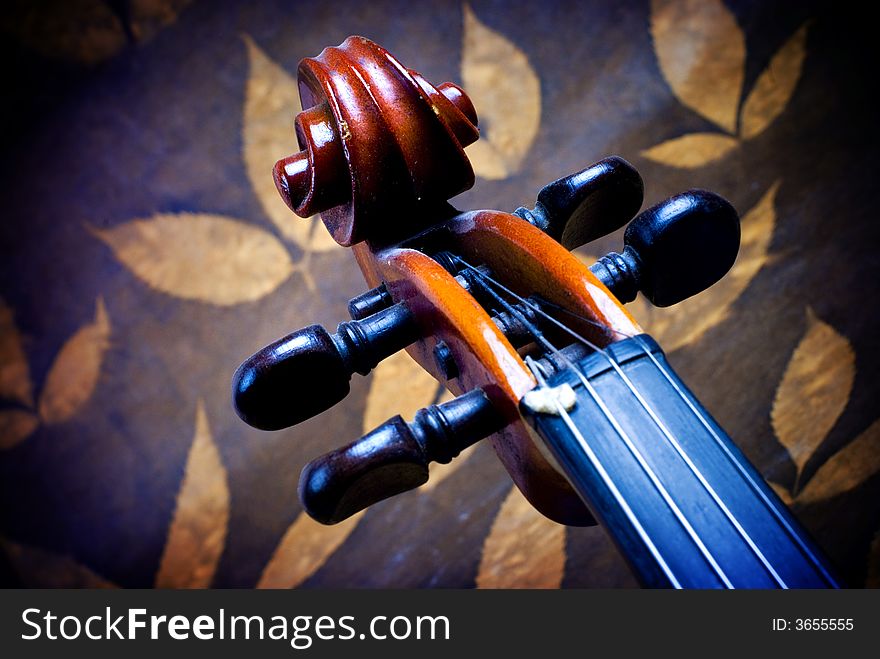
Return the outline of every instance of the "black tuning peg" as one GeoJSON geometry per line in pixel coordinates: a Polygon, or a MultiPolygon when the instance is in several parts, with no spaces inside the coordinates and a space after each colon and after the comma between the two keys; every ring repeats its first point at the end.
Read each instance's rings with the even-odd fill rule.
{"type": "Polygon", "coordinates": [[[428,466],[430,462],[448,463],[465,448],[498,430],[504,425],[502,417],[494,408],[482,389],[475,389],[451,401],[418,410],[412,423],[407,423],[398,415],[349,445],[320,457],[307,464],[301,474],[299,485],[300,498],[307,513],[322,524],[334,524],[377,502],[424,484],[428,479],[428,466]]]}
{"type": "Polygon", "coordinates": [[[514,213],[541,229],[568,249],[572,250],[620,228],[637,213],[642,204],[644,187],[641,177],[632,165],[620,157],[613,156],[604,159],[584,170],[559,179],[543,187],[538,195],[535,208],[531,210],[520,207],[514,213]]]}
{"type": "Polygon", "coordinates": [[[253,355],[239,366],[233,377],[233,402],[238,415],[249,424],[262,430],[276,430],[297,424],[327,409],[344,398],[349,391],[350,376],[356,372],[364,376],[383,359],[418,339],[418,326],[406,306],[399,302],[364,319],[341,323],[332,337],[321,325],[312,325],[279,339],[253,355]]]}
{"type": "Polygon", "coordinates": [[[701,190],[692,190],[672,197],[639,214],[627,227],[624,237],[625,247],[622,254],[610,252],[589,268],[622,303],[632,301],[639,290],[656,306],[669,306],[698,293],[718,281],[734,264],[740,245],[740,225],[737,212],[728,201],[714,193],[701,190]]]}

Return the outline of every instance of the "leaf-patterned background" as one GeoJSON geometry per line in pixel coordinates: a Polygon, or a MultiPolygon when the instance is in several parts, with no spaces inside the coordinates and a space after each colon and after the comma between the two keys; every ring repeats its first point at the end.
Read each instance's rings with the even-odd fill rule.
{"type": "MultiPolygon", "coordinates": [[[[354,377],[351,395],[329,413],[287,431],[264,434],[242,425],[229,406],[229,379],[238,361],[266,342],[301,325],[343,321],[346,301],[365,287],[350,255],[333,245],[318,222],[288,216],[271,188],[271,165],[294,148],[295,64],[354,33],[371,37],[432,81],[452,80],[467,87],[480,113],[482,140],[469,150],[479,178],[474,189],[454,201],[460,206],[510,209],[529,203],[542,184],[615,152],[641,169],[650,203],[687,187],[707,187],[727,196],[743,215],[743,248],[733,272],[715,288],[674,308],[657,310],[638,300],[632,310],[669,351],[673,364],[821,543],[850,586],[879,584],[880,411],[877,403],[879,267],[873,193],[877,163],[871,22],[834,3],[678,0],[534,3],[487,0],[430,3],[326,1],[232,3],[176,0],[10,3],[0,19],[5,86],[2,187],[6,204],[0,230],[0,582],[13,586],[226,587],[630,587],[635,583],[600,528],[566,529],[537,516],[515,490],[487,444],[434,472],[427,487],[383,503],[344,525],[324,529],[303,515],[296,497],[296,477],[306,461],[400,412],[406,414],[445,395],[403,355],[387,360],[369,378],[354,377]]],[[[619,232],[581,250],[583,260],[620,246],[619,232]]]]}

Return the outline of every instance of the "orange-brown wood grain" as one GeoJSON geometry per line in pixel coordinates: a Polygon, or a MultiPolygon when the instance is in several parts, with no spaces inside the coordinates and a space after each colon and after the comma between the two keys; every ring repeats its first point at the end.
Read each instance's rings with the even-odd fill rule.
{"type": "Polygon", "coordinates": [[[474,174],[463,148],[478,139],[476,112],[467,96],[452,82],[435,87],[416,72],[409,70],[382,47],[362,37],[351,36],[337,47],[326,48],[316,57],[303,59],[299,66],[298,78],[303,110],[296,119],[297,138],[303,151],[279,161],[274,168],[275,180],[286,203],[303,218],[318,212],[335,240],[346,247],[379,236],[403,238],[425,227],[436,207],[474,184],[474,174]],[[410,226],[387,220],[391,216],[410,220],[410,226]]]}
{"type": "Polygon", "coordinates": [[[504,212],[483,210],[461,214],[447,224],[452,237],[452,249],[470,263],[488,265],[494,277],[522,296],[535,294],[593,322],[578,322],[570,317],[563,318],[566,323],[601,346],[641,332],[641,328],[625,308],[580,260],[538,228],[516,216],[504,212]]]}
{"type": "MultiPolygon", "coordinates": [[[[408,348],[409,355],[441,382],[446,381],[434,358],[434,348],[440,340],[447,344],[455,360],[460,375],[445,385],[457,395],[478,387],[482,387],[509,421],[504,430],[493,437],[494,448],[523,494],[545,515],[566,524],[584,524],[590,520],[580,499],[535,445],[518,412],[519,399],[536,384],[517,351],[503,335],[482,306],[460,284],[430,256],[413,249],[390,248],[374,251],[366,244],[355,246],[355,255],[369,285],[385,282],[395,301],[405,301],[422,328],[422,339],[408,348]]],[[[478,211],[454,216],[439,233],[442,245],[473,264],[489,266],[494,276],[523,296],[537,294],[592,322],[568,323],[601,346],[642,331],[627,311],[576,257],[541,231],[517,216],[495,211],[478,211]]]]}
{"type": "MultiPolygon", "coordinates": [[[[435,361],[434,348],[439,341],[445,342],[454,357],[459,375],[445,384],[454,394],[461,394],[480,386],[508,421],[506,427],[492,438],[494,448],[516,484],[533,505],[546,515],[561,523],[583,524],[592,520],[582,502],[566,481],[546,460],[533,441],[518,412],[519,399],[535,385],[535,380],[519,355],[477,301],[445,270],[430,257],[416,250],[393,248],[374,254],[374,268],[368,280],[381,275],[396,301],[405,301],[421,326],[423,338],[408,348],[409,355],[441,381],[445,380],[435,361]]],[[[360,262],[365,261],[365,251],[360,249],[360,262]]]]}
{"type": "Polygon", "coordinates": [[[477,301],[433,258],[412,247],[412,239],[428,229],[432,248],[449,250],[475,264],[486,264],[503,283],[525,296],[536,294],[588,320],[569,324],[600,346],[641,331],[633,319],[588,270],[564,248],[525,220],[504,212],[486,211],[458,214],[445,201],[473,184],[475,175],[462,148],[478,139],[476,111],[465,93],[451,82],[435,86],[376,44],[360,37],[349,37],[344,43],[300,62],[298,78],[303,110],[295,120],[298,141],[303,151],[276,163],[275,181],[286,203],[301,216],[318,212],[337,243],[354,248],[355,257],[370,287],[385,282],[395,302],[404,302],[421,329],[421,339],[406,349],[413,358],[457,395],[481,387],[509,423],[492,439],[497,453],[526,497],[543,513],[562,523],[581,524],[592,520],[580,499],[536,447],[517,410],[521,398],[536,382],[516,350],[477,301]],[[439,341],[448,345],[459,373],[448,383],[433,353],[439,341]]]}

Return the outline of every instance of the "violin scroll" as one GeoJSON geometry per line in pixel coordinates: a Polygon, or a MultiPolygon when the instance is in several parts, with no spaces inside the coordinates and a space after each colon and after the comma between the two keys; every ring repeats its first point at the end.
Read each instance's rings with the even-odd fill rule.
{"type": "Polygon", "coordinates": [[[472,187],[475,173],[462,149],[479,138],[476,110],[464,91],[450,82],[434,86],[417,72],[406,68],[382,47],[362,37],[349,37],[339,47],[327,48],[315,58],[305,58],[297,70],[303,109],[294,122],[301,152],[277,161],[273,176],[282,198],[293,211],[304,218],[319,212],[334,240],[345,246],[376,238],[389,240],[413,232],[438,204],[472,187]],[[394,223],[391,217],[408,218],[394,223]]]}
{"type": "Polygon", "coordinates": [[[446,200],[472,186],[475,176],[463,148],[478,138],[476,111],[465,93],[450,82],[434,86],[377,45],[360,37],[353,37],[300,63],[298,75],[303,110],[294,121],[301,152],[278,161],[273,174],[282,199],[301,217],[318,213],[337,243],[352,249],[371,290],[349,301],[350,321],[339,324],[335,335],[314,324],[264,347],[240,366],[233,379],[233,403],[240,417],[256,428],[274,430],[294,425],[331,407],[348,395],[352,373],[367,374],[382,359],[402,349],[458,398],[420,410],[410,424],[397,416],[358,440],[309,463],[302,472],[299,495],[307,512],[322,523],[336,523],[375,502],[425,483],[430,461],[447,462],[465,447],[487,436],[523,494],[538,510],[557,522],[579,526],[596,523],[580,494],[541,449],[524,422],[519,401],[538,384],[525,360],[560,355],[565,362],[573,335],[596,351],[643,331],[622,304],[641,290],[654,304],[664,306],[694,294],[720,278],[733,264],[739,244],[739,222],[733,207],[716,195],[701,191],[684,192],[632,218],[642,205],[644,188],[639,172],[620,157],[611,157],[541,188],[533,209],[458,212],[446,200]],[[608,253],[589,269],[568,251],[627,224],[622,254],[608,253]],[[567,326],[545,310],[567,311],[567,326]]]}

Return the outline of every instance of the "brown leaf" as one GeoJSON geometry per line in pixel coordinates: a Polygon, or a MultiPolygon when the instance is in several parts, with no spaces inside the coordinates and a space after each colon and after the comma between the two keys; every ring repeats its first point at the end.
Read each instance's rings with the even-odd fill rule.
{"type": "Polygon", "coordinates": [[[717,283],[706,290],[671,307],[659,308],[651,306],[640,296],[628,306],[632,314],[669,352],[698,340],[705,332],[722,322],[727,316],[731,306],[739,297],[767,260],[767,253],[776,223],[775,199],[781,182],[777,181],[772,185],[755,206],[742,217],[741,245],[738,257],[730,272],[717,283]]]}
{"type": "Polygon", "coordinates": [[[558,588],[562,582],[566,557],[565,552],[565,527],[549,520],[534,509],[515,486],[503,503],[484,543],[476,584],[478,588],[558,588]]]}
{"type": "MultiPolygon", "coordinates": [[[[355,529],[363,513],[357,514],[339,524],[327,527],[313,520],[302,512],[287,530],[266,567],[257,585],[258,588],[294,588],[316,572],[355,529]]],[[[368,432],[398,414],[409,420],[419,408],[433,403],[438,394],[438,382],[415,362],[405,351],[400,351],[382,361],[373,371],[362,424],[363,432],[368,432]]],[[[440,480],[447,475],[441,473],[440,480]]]]}
{"type": "Polygon", "coordinates": [[[418,489],[420,493],[425,494],[435,489],[444,481],[451,476],[460,468],[465,464],[476,449],[477,443],[463,450],[451,462],[443,464],[434,462],[429,465],[429,480],[418,489]]]}
{"type": "Polygon", "coordinates": [[[744,36],[734,17],[721,0],[651,0],[651,30],[655,50],[662,74],[677,98],[684,104],[730,133],[735,131],[738,106],[743,82],[746,51],[744,36]]]}
{"type": "Polygon", "coordinates": [[[363,420],[363,431],[368,432],[395,415],[400,415],[410,421],[417,410],[434,402],[438,395],[440,386],[436,380],[412,359],[406,351],[400,351],[382,361],[372,372],[363,420]]]}
{"type": "Polygon", "coordinates": [[[39,400],[39,416],[44,423],[51,424],[62,422],[73,416],[77,411],[91,396],[97,384],[104,355],[109,346],[111,327],[103,299],[98,296],[94,321],[81,328],[63,345],[49,371],[39,400]]]}
{"type": "Polygon", "coordinates": [[[880,419],[878,419],[855,439],[835,454],[826,462],[821,467],[805,486],[797,498],[798,504],[807,505],[843,494],[856,488],[880,471],[880,419]]]}
{"type": "Polygon", "coordinates": [[[15,324],[12,309],[6,305],[4,301],[0,298],[0,398],[5,398],[17,401],[27,406],[33,406],[33,392],[28,363],[23,348],[20,334],[15,324]]]}
{"type": "Polygon", "coordinates": [[[228,306],[259,299],[273,291],[291,275],[292,266],[288,252],[276,238],[264,230],[231,218],[206,214],[158,214],[149,219],[138,219],[104,230],[93,229],[94,233],[113,249],[115,256],[143,281],[161,291],[181,298],[201,301],[223,306],[228,306]]]}
{"type": "Polygon", "coordinates": [[[39,425],[39,420],[37,416],[28,410],[12,409],[4,409],[0,411],[0,450],[5,450],[14,447],[33,433],[39,425]]]}
{"type": "Polygon", "coordinates": [[[808,24],[804,24],[773,57],[767,68],[760,76],[743,106],[741,118],[741,134],[744,139],[749,139],[763,132],[784,110],[791,98],[800,76],[806,53],[806,40],[808,24]]]}
{"type": "Polygon", "coordinates": [[[96,574],[70,557],[61,555],[42,549],[13,542],[0,536],[0,546],[5,552],[17,575],[25,587],[32,588],[98,588],[102,589],[117,588],[117,586],[96,574]]]}
{"type": "Polygon", "coordinates": [[[203,404],[199,399],[196,411],[194,439],[188,456],[183,479],[177,498],[176,508],[155,582],[157,588],[206,588],[210,586],[224,548],[228,525],[230,498],[226,471],[212,437],[203,404]]]}
{"type": "Polygon", "coordinates": [[[481,138],[466,149],[476,174],[486,179],[503,179],[519,170],[524,158],[537,134],[541,115],[541,96],[540,81],[524,52],[509,40],[480,21],[466,2],[464,8],[464,28],[461,73],[463,84],[475,106],[479,118],[481,138]]]}
{"type": "Polygon", "coordinates": [[[276,161],[299,151],[294,129],[294,117],[301,109],[297,83],[291,76],[256,45],[252,38],[245,36],[250,65],[249,77],[246,85],[243,124],[243,157],[252,188],[267,215],[283,237],[304,249],[315,251],[325,251],[338,247],[317,216],[307,219],[298,218],[283,202],[274,184],[272,168],[276,161]]]}
{"type": "Polygon", "coordinates": [[[256,588],[295,588],[317,571],[338,548],[355,528],[363,514],[359,513],[336,525],[326,526],[314,521],[303,511],[286,532],[266,566],[257,584],[256,588]]]}
{"type": "MultiPolygon", "coordinates": [[[[771,422],[777,438],[787,450],[796,467],[799,480],[803,467],[834,425],[847,404],[855,375],[855,354],[848,340],[829,325],[817,318],[812,310],[807,308],[807,331],[792,354],[776,393],[771,413],[771,422]]],[[[797,480],[793,492],[798,490],[797,480]]]]}
{"type": "Polygon", "coordinates": [[[737,139],[720,133],[693,133],[669,140],[661,143],[641,152],[643,156],[653,161],[670,166],[687,169],[697,168],[720,159],[740,144],[737,139]]]}
{"type": "Polygon", "coordinates": [[[128,9],[132,34],[139,42],[144,43],[148,41],[162,30],[175,22],[183,9],[190,4],[191,0],[129,0],[128,9]]]}
{"type": "Polygon", "coordinates": [[[0,22],[1,31],[10,34],[24,45],[49,58],[91,65],[107,60],[121,51],[126,45],[125,28],[110,3],[103,0],[44,0],[40,2],[26,2],[6,3],[0,22]]]}

